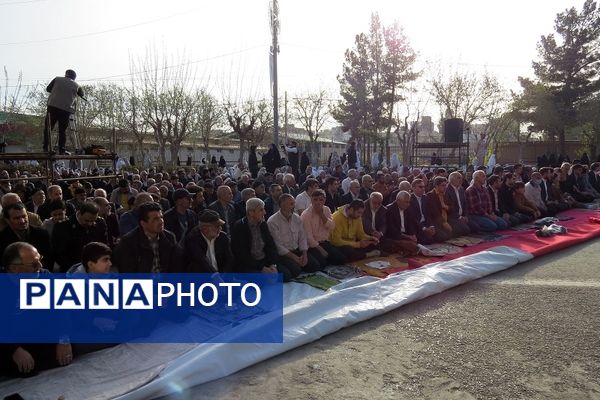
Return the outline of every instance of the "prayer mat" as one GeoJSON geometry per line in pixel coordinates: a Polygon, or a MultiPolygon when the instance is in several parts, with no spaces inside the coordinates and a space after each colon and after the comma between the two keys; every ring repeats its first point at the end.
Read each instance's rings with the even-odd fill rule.
{"type": "Polygon", "coordinates": [[[358,277],[362,275],[362,271],[356,267],[351,265],[342,265],[340,266],[329,266],[325,268],[324,272],[331,277],[335,279],[341,280],[354,278],[358,277]]]}
{"type": "Polygon", "coordinates": [[[472,246],[477,245],[483,242],[483,239],[479,238],[472,237],[466,236],[463,236],[459,237],[447,240],[446,243],[456,246],[463,247],[468,247],[472,246]]]}
{"type": "Polygon", "coordinates": [[[520,224],[510,228],[511,230],[518,231],[524,231],[539,228],[535,225],[533,224],[520,224]]]}
{"type": "Polygon", "coordinates": [[[385,272],[377,268],[370,267],[366,265],[360,265],[357,267],[366,274],[372,276],[380,278],[384,278],[388,276],[388,273],[385,272]]]}
{"type": "Polygon", "coordinates": [[[440,261],[438,257],[437,257],[436,257],[414,256],[407,259],[408,264],[409,262],[410,268],[417,268],[423,266],[427,264],[434,263],[440,261]]]}
{"type": "Polygon", "coordinates": [[[336,285],[340,283],[340,281],[324,274],[320,273],[316,273],[314,274],[310,274],[301,276],[292,280],[295,282],[304,283],[316,288],[323,290],[327,290],[336,285]]]}
{"type": "Polygon", "coordinates": [[[385,257],[375,257],[357,261],[355,264],[361,271],[368,275],[383,278],[392,273],[403,271],[409,268],[409,264],[403,259],[391,256],[385,257]]]}
{"type": "Polygon", "coordinates": [[[448,254],[447,249],[443,248],[438,248],[434,249],[420,244],[417,244],[419,251],[423,256],[434,257],[442,257],[448,254]]]}
{"type": "Polygon", "coordinates": [[[474,234],[470,236],[474,237],[479,238],[483,240],[485,242],[494,242],[509,238],[512,236],[508,235],[503,235],[495,233],[481,233],[479,234],[474,234]]]}
{"type": "Polygon", "coordinates": [[[464,251],[461,247],[446,243],[433,243],[435,244],[428,245],[427,248],[434,251],[439,251],[444,252],[445,255],[456,254],[462,253],[464,251]]]}

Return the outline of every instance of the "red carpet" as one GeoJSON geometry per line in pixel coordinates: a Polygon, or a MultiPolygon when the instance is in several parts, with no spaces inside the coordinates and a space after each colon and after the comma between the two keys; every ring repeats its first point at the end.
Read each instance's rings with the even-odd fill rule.
{"type": "Polygon", "coordinates": [[[559,215],[564,216],[568,216],[576,218],[568,221],[561,221],[557,224],[567,227],[568,234],[555,235],[550,237],[537,237],[534,229],[523,231],[516,231],[512,230],[498,231],[499,234],[509,235],[511,237],[491,242],[486,242],[476,245],[463,248],[463,252],[442,257],[420,258],[412,258],[407,260],[411,268],[417,268],[432,262],[445,261],[476,253],[493,247],[502,246],[506,246],[516,248],[531,253],[536,257],[566,248],[592,239],[600,236],[600,224],[588,222],[591,216],[600,217],[600,212],[594,212],[578,210],[567,210],[559,215]]]}

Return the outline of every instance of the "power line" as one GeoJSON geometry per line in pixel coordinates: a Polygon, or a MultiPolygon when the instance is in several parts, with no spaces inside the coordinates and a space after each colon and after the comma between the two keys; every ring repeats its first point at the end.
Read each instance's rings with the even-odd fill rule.
{"type": "MultiPolygon", "coordinates": [[[[145,73],[165,70],[209,61],[234,55],[254,50],[260,48],[266,48],[268,45],[259,45],[236,51],[213,56],[178,64],[158,68],[126,73],[101,77],[77,80],[80,82],[119,82],[122,80],[114,80],[114,78],[121,78],[145,73]]],[[[4,86],[0,85],[5,88],[28,87],[35,87],[41,84],[38,82],[33,84],[10,85],[4,86]]]]}
{"type": "Polygon", "coordinates": [[[100,81],[110,79],[136,75],[151,72],[161,71],[204,62],[233,55],[238,54],[256,49],[262,47],[266,47],[266,45],[258,45],[249,48],[233,52],[226,53],[202,59],[187,62],[174,65],[168,66],[152,69],[126,73],[103,77],[80,80],[81,82],[96,81],[100,81]]]}
{"type": "MultiPolygon", "coordinates": [[[[129,29],[154,23],[188,14],[200,10],[197,8],[178,13],[159,18],[138,23],[104,30],[73,35],[55,38],[44,39],[15,42],[10,42],[0,43],[0,46],[21,45],[28,44],[45,43],[55,41],[66,40],[84,37],[94,36],[117,31],[129,29]]],[[[37,1],[47,1],[45,0],[27,0],[32,2],[37,1]]]]}

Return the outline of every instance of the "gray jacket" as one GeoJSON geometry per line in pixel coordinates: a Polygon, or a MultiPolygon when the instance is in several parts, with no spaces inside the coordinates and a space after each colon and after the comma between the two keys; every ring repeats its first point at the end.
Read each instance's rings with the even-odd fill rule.
{"type": "Polygon", "coordinates": [[[75,102],[77,95],[83,97],[84,95],[82,88],[72,79],[65,77],[55,77],[50,83],[45,90],[50,93],[48,100],[47,105],[72,113],[75,113],[75,102]]]}

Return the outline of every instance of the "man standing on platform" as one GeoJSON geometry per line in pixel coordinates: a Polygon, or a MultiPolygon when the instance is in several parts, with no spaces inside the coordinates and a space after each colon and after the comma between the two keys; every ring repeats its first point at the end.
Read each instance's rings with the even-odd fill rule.
{"type": "Polygon", "coordinates": [[[48,152],[52,148],[51,143],[50,132],[58,121],[59,139],[58,144],[59,154],[65,154],[66,132],[71,114],[75,113],[75,101],[77,96],[81,97],[85,100],[84,93],[81,87],[75,82],[76,76],[75,71],[69,69],[65,73],[65,77],[57,77],[53,79],[45,90],[50,93],[47,104],[47,114],[45,119],[43,151],[48,152]]]}

